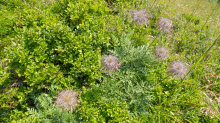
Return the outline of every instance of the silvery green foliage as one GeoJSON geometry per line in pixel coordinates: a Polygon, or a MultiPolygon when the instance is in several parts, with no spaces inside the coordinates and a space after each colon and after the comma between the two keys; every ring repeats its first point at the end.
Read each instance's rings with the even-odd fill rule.
{"type": "Polygon", "coordinates": [[[150,49],[148,48],[148,44],[146,44],[142,46],[135,47],[132,45],[133,41],[131,39],[132,33],[130,33],[126,35],[124,33],[120,38],[119,40],[117,37],[113,36],[113,40],[119,45],[113,50],[115,51],[110,51],[114,54],[119,57],[120,61],[120,63],[127,63],[132,61],[132,62],[136,61],[134,62],[139,62],[145,60],[145,61],[150,59],[150,56],[146,54],[149,54],[150,49]]]}
{"type": "Polygon", "coordinates": [[[132,32],[126,35],[124,34],[119,38],[113,36],[113,40],[117,43],[116,44],[118,43],[118,46],[115,47],[114,51],[111,51],[112,53],[120,59],[120,68],[123,72],[124,71],[128,70],[135,71],[138,76],[142,79],[147,79],[145,78],[149,75],[147,73],[152,70],[148,68],[151,67],[151,68],[155,65],[151,62],[154,62],[153,58],[149,55],[151,51],[148,44],[145,44],[141,46],[135,47],[134,47],[132,43],[135,42],[131,40],[132,34],[132,32]]]}
{"type": "Polygon", "coordinates": [[[115,55],[119,57],[121,65],[120,72],[114,74],[117,74],[118,78],[114,77],[111,78],[109,84],[110,82],[110,90],[116,94],[116,96],[121,97],[125,96],[126,95],[125,101],[127,99],[130,108],[137,108],[138,111],[130,111],[134,114],[138,112],[141,114],[145,115],[149,113],[150,112],[146,111],[147,107],[145,106],[153,104],[151,102],[154,98],[152,94],[152,89],[154,88],[155,84],[152,80],[151,82],[152,76],[149,75],[153,72],[153,67],[154,67],[153,63],[154,61],[150,55],[149,56],[150,51],[148,43],[142,46],[140,46],[136,47],[132,46],[133,41],[131,40],[132,34],[133,33],[131,33],[127,35],[123,35],[119,38],[113,36],[113,40],[119,45],[115,47],[114,51],[110,51],[115,55]],[[116,91],[116,89],[120,90],[124,90],[123,93],[120,91],[116,91]]]}
{"type": "Polygon", "coordinates": [[[178,61],[175,61],[171,62],[169,67],[168,72],[170,75],[175,76],[181,78],[185,78],[183,77],[187,74],[188,70],[188,69],[184,62],[178,61]]]}
{"type": "Polygon", "coordinates": [[[15,122],[22,123],[26,122],[33,123],[37,123],[41,122],[46,123],[74,123],[79,121],[76,121],[76,117],[75,115],[71,113],[66,111],[62,111],[62,110],[52,103],[52,98],[47,94],[42,93],[40,96],[35,99],[36,110],[35,108],[27,108],[28,111],[26,112],[30,115],[29,116],[15,122]]]}
{"type": "Polygon", "coordinates": [[[130,12],[131,16],[131,17],[133,20],[135,24],[140,25],[148,24],[149,22],[150,17],[151,19],[151,14],[149,14],[144,10],[139,10],[141,11],[134,12],[130,12]]]}
{"type": "Polygon", "coordinates": [[[162,60],[166,60],[168,57],[168,50],[166,48],[162,47],[157,47],[155,50],[155,55],[157,59],[162,60]]]}
{"type": "Polygon", "coordinates": [[[163,18],[161,17],[157,23],[157,27],[165,33],[171,33],[173,29],[173,25],[172,20],[171,20],[167,18],[163,18]]]}

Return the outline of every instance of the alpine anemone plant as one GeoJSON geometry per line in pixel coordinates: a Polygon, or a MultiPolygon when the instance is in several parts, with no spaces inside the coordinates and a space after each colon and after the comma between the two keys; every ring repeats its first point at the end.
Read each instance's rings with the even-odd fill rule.
{"type": "Polygon", "coordinates": [[[119,61],[117,57],[110,55],[106,55],[102,58],[102,62],[101,60],[102,64],[103,69],[104,69],[108,72],[106,73],[111,73],[118,70],[119,66],[119,61]]]}
{"type": "Polygon", "coordinates": [[[131,18],[132,18],[134,23],[138,25],[143,25],[148,24],[151,17],[152,17],[150,13],[149,15],[145,10],[139,10],[141,11],[134,12],[130,12],[131,18]]]}
{"type": "Polygon", "coordinates": [[[166,18],[162,18],[162,17],[158,20],[157,25],[157,27],[162,31],[165,33],[171,33],[173,29],[173,25],[172,20],[166,18]]]}
{"type": "Polygon", "coordinates": [[[158,60],[166,60],[168,58],[168,54],[169,52],[166,48],[162,47],[157,47],[155,50],[155,55],[158,60]]]}
{"type": "Polygon", "coordinates": [[[78,97],[78,93],[71,90],[64,90],[58,93],[56,101],[55,100],[56,105],[64,110],[68,110],[72,112],[75,111],[76,107],[79,103],[78,97]]]}
{"type": "Polygon", "coordinates": [[[188,68],[185,64],[184,62],[178,61],[173,61],[172,63],[171,61],[168,71],[168,73],[173,76],[181,78],[181,79],[184,78],[184,77],[187,73],[188,72],[188,68]]]}

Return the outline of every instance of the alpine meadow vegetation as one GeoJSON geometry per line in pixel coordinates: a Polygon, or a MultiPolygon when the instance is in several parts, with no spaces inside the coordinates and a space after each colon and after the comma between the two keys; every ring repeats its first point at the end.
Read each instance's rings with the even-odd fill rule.
{"type": "Polygon", "coordinates": [[[93,123],[105,122],[114,123],[161,123],[180,122],[189,123],[215,123],[220,122],[220,43],[220,16],[220,3],[216,0],[198,0],[192,1],[186,0],[144,0],[0,0],[0,102],[0,122],[11,123],[36,123],[40,122],[47,123],[80,123],[84,122],[93,123]]]}

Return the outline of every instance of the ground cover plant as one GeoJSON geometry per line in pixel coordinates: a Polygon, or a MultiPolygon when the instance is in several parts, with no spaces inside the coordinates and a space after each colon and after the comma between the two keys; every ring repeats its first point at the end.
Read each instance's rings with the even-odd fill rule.
{"type": "Polygon", "coordinates": [[[219,62],[220,49],[219,24],[218,19],[219,5],[218,1],[199,0],[189,5],[189,1],[179,1],[179,3],[169,0],[49,0],[0,0],[0,52],[0,122],[46,122],[50,123],[57,122],[154,122],[220,122],[220,86],[219,79],[220,69],[219,62]],[[204,8],[212,6],[212,11],[204,8]],[[184,8],[191,5],[190,9],[184,8]]]}

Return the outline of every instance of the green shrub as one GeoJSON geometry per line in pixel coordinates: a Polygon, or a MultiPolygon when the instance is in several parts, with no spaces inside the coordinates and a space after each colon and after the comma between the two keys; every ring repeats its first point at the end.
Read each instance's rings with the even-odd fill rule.
{"type": "MultiPolygon", "coordinates": [[[[0,96],[2,97],[0,103],[4,109],[3,112],[12,108],[13,108],[25,111],[26,106],[33,104],[29,100],[28,94],[35,90],[40,91],[43,89],[50,90],[56,88],[56,89],[67,88],[74,86],[90,85],[96,82],[100,76],[100,63],[101,49],[105,50],[108,46],[108,42],[107,38],[104,34],[104,26],[99,24],[104,24],[104,20],[101,18],[91,16],[93,12],[84,19],[90,19],[90,23],[87,20],[84,27],[84,23],[76,23],[81,25],[79,29],[74,31],[69,26],[65,25],[66,23],[61,22],[56,16],[45,11],[40,11],[36,8],[31,10],[29,6],[25,6],[20,17],[14,28],[16,35],[13,39],[12,44],[5,49],[5,59],[3,59],[5,65],[2,64],[1,69],[1,77],[4,78],[0,80],[1,90],[0,96]],[[15,90],[13,85],[19,85],[15,90]],[[13,102],[14,106],[11,106],[13,102]]],[[[97,11],[93,8],[94,12],[96,12],[102,17],[102,11],[97,11]]],[[[92,2],[90,1],[85,4],[86,8],[92,2]]],[[[102,7],[105,7],[106,3],[102,3],[102,7]]],[[[70,12],[74,10],[69,10],[69,14],[75,14],[70,12]]],[[[73,2],[68,4],[73,6],[74,6],[73,2]]],[[[85,11],[90,12],[91,8],[85,11]]],[[[97,0],[96,5],[99,5],[97,0]]]]}

